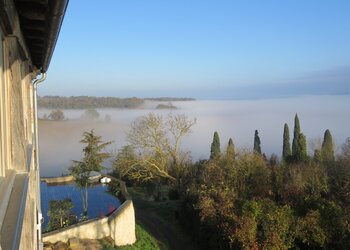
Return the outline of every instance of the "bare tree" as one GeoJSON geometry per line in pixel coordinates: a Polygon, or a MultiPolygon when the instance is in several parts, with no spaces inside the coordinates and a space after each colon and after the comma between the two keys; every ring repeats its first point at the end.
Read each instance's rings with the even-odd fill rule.
{"type": "Polygon", "coordinates": [[[51,120],[56,121],[60,121],[64,120],[65,116],[64,118],[64,114],[62,110],[56,109],[58,110],[55,110],[51,111],[48,117],[51,120]]]}
{"type": "Polygon", "coordinates": [[[139,181],[147,181],[161,178],[165,178],[170,180],[179,182],[184,167],[189,158],[189,152],[185,152],[181,150],[181,143],[184,137],[191,133],[191,128],[197,121],[189,119],[186,115],[180,114],[170,114],[165,117],[151,113],[141,117],[132,123],[130,130],[127,136],[129,145],[125,147],[119,152],[115,161],[114,166],[122,176],[126,176],[131,179],[139,181]]]}
{"type": "Polygon", "coordinates": [[[175,115],[171,113],[167,115],[166,124],[166,130],[168,130],[170,143],[168,145],[168,149],[170,156],[171,163],[171,167],[170,171],[172,175],[176,178],[178,187],[180,190],[181,183],[181,179],[184,173],[184,169],[190,158],[190,152],[181,150],[181,145],[183,138],[187,136],[191,131],[192,126],[196,124],[196,119],[191,120],[184,114],[179,114],[175,115]]]}

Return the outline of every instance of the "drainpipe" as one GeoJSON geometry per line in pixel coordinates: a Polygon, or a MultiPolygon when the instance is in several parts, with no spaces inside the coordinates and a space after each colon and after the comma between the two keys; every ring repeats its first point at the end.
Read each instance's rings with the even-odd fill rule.
{"type": "Polygon", "coordinates": [[[38,249],[43,249],[42,236],[42,230],[41,226],[43,218],[41,208],[40,182],[40,173],[39,156],[38,123],[37,97],[37,87],[39,83],[43,82],[46,78],[46,73],[42,73],[40,78],[36,78],[33,82],[33,101],[34,109],[33,107],[34,117],[34,164],[36,176],[37,187],[36,191],[37,203],[37,231],[38,245],[38,249]]]}

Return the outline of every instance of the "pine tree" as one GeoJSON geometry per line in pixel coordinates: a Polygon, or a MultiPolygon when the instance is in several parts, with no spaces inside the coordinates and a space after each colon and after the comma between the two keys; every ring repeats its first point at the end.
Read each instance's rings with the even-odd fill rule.
{"type": "Polygon", "coordinates": [[[294,131],[292,147],[292,154],[294,158],[297,158],[297,156],[299,153],[299,147],[300,143],[299,142],[300,128],[300,124],[299,119],[297,114],[295,115],[294,124],[294,131]]]}
{"type": "Polygon", "coordinates": [[[235,148],[233,142],[233,141],[230,137],[226,151],[226,153],[227,159],[231,159],[234,160],[235,158],[235,148]]]}
{"type": "Polygon", "coordinates": [[[103,162],[110,157],[110,154],[102,151],[112,142],[103,142],[101,136],[95,135],[94,130],[89,131],[91,132],[83,132],[83,138],[80,142],[87,145],[83,149],[84,156],[81,161],[73,161],[73,165],[69,169],[70,174],[75,178],[75,182],[77,186],[82,192],[82,201],[83,213],[85,217],[87,215],[88,205],[88,187],[92,184],[89,178],[92,171],[93,172],[100,172],[104,169],[103,162]]]}
{"type": "Polygon", "coordinates": [[[284,161],[286,161],[291,154],[290,141],[289,128],[286,122],[284,125],[283,142],[283,149],[282,156],[284,161]]]}
{"type": "Polygon", "coordinates": [[[258,134],[258,130],[255,130],[254,141],[254,152],[260,154],[261,154],[261,142],[258,134]]]}
{"type": "Polygon", "coordinates": [[[220,141],[219,137],[218,132],[215,131],[214,133],[212,145],[211,143],[211,150],[210,159],[215,159],[219,157],[220,157],[221,153],[220,145],[220,141]]]}
{"type": "Polygon", "coordinates": [[[324,138],[321,149],[322,159],[324,163],[328,163],[334,161],[335,157],[334,156],[334,149],[332,136],[329,130],[330,129],[327,129],[324,134],[324,138]]]}

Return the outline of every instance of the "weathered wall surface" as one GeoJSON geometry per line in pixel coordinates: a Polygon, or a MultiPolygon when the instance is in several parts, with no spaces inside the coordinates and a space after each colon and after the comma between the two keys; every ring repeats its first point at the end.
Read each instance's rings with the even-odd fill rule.
{"type": "MultiPolygon", "coordinates": [[[[13,218],[13,223],[18,225],[19,220],[22,224],[21,228],[19,243],[19,249],[38,249],[37,225],[37,208],[38,202],[35,167],[32,158],[34,151],[28,147],[32,143],[33,131],[33,115],[32,86],[31,81],[35,74],[31,67],[31,63],[27,49],[23,39],[16,10],[15,5],[13,0],[7,1],[7,10],[9,15],[12,28],[12,32],[8,35],[2,29],[3,61],[3,79],[0,79],[2,95],[2,113],[3,123],[1,140],[4,147],[1,157],[5,163],[7,170],[15,171],[16,174],[25,173],[28,177],[28,185],[24,188],[27,194],[20,206],[23,206],[24,214],[19,218],[13,218]]],[[[10,192],[12,187],[9,187],[10,192]]]]}
{"type": "Polygon", "coordinates": [[[70,182],[74,181],[74,177],[70,175],[69,176],[55,177],[45,178],[41,178],[41,181],[43,181],[49,184],[54,184],[61,183],[70,182]]]}
{"type": "Polygon", "coordinates": [[[43,235],[43,242],[47,242],[68,241],[68,239],[76,237],[79,238],[98,239],[106,237],[110,235],[110,231],[108,223],[108,218],[107,217],[100,219],[94,219],[87,221],[58,230],[48,233],[43,235]]]}
{"type": "Polygon", "coordinates": [[[114,240],[115,244],[118,246],[132,244],[136,241],[135,228],[135,214],[133,204],[131,200],[126,200],[118,210],[117,213],[111,215],[109,219],[111,222],[109,223],[111,232],[110,231],[111,236],[114,240]]]}
{"type": "Polygon", "coordinates": [[[32,141],[33,131],[32,127],[33,119],[31,96],[32,90],[31,81],[32,75],[30,74],[28,61],[23,60],[18,42],[15,37],[7,37],[4,42],[5,46],[4,52],[5,62],[5,77],[8,88],[7,94],[9,103],[9,126],[8,130],[10,134],[9,157],[10,160],[8,168],[16,170],[16,172],[28,172],[28,183],[27,196],[25,199],[25,205],[21,237],[19,245],[20,249],[37,249],[37,231],[36,227],[37,209],[37,190],[35,169],[33,160],[29,160],[34,154],[33,150],[27,150],[28,146],[32,141]]]}
{"type": "Polygon", "coordinates": [[[5,57],[7,57],[6,74],[7,81],[9,82],[10,109],[11,119],[10,117],[12,141],[11,139],[12,156],[11,154],[12,164],[13,168],[19,171],[25,171],[26,163],[26,144],[24,118],[23,114],[24,114],[22,91],[22,86],[25,86],[31,83],[29,83],[24,81],[25,75],[22,75],[25,71],[22,72],[22,67],[24,67],[26,63],[21,61],[20,54],[19,50],[20,50],[16,37],[9,37],[5,39],[6,51],[5,57]]]}
{"type": "Polygon", "coordinates": [[[25,210],[23,220],[23,224],[20,242],[20,249],[38,249],[37,241],[32,239],[37,239],[37,230],[35,225],[37,224],[36,218],[37,218],[36,210],[37,206],[37,201],[38,197],[36,192],[37,188],[36,176],[34,162],[34,150],[29,151],[33,154],[27,156],[27,164],[31,164],[27,167],[29,168],[28,189],[25,204],[25,210]]]}
{"type": "Polygon", "coordinates": [[[114,239],[115,245],[119,246],[124,245],[132,244],[136,241],[135,230],[135,216],[133,204],[131,200],[127,200],[113,213],[108,217],[103,218],[99,219],[95,219],[84,222],[51,232],[43,235],[43,241],[46,242],[68,241],[68,239],[76,237],[79,238],[96,239],[100,239],[105,237],[110,236],[114,239]]]}

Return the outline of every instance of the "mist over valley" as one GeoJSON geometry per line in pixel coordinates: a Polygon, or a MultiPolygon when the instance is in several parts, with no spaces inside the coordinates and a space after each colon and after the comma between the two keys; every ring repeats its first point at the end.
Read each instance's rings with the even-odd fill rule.
{"type": "MultiPolygon", "coordinates": [[[[350,134],[349,128],[350,122],[350,111],[347,107],[350,103],[350,95],[344,95],[334,96],[328,95],[322,96],[306,96],[289,98],[248,100],[212,100],[178,101],[171,103],[178,108],[174,110],[156,109],[157,105],[161,102],[146,100],[142,107],[134,109],[111,108],[97,109],[99,116],[98,120],[81,119],[85,110],[79,109],[73,109],[63,110],[66,121],[59,121],[39,120],[40,157],[41,176],[54,176],[66,174],[72,160],[79,160],[82,156],[82,149],[83,145],[79,142],[84,131],[95,129],[96,134],[101,135],[103,140],[115,142],[107,149],[113,154],[126,145],[126,134],[132,122],[139,117],[152,112],[157,114],[178,113],[184,113],[191,119],[196,118],[197,122],[192,129],[192,133],[184,139],[182,149],[191,151],[192,160],[209,159],[210,147],[215,130],[219,133],[221,144],[221,151],[225,150],[228,140],[232,138],[236,148],[252,150],[253,146],[254,134],[256,128],[259,132],[262,150],[268,157],[273,153],[280,157],[282,150],[283,123],[288,123],[292,138],[293,120],[296,112],[299,116],[302,130],[307,138],[309,154],[312,155],[314,150],[312,145],[320,141],[326,128],[331,130],[336,146],[341,145],[350,134]]],[[[52,109],[39,109],[39,118],[49,114],[52,109]]]]}

